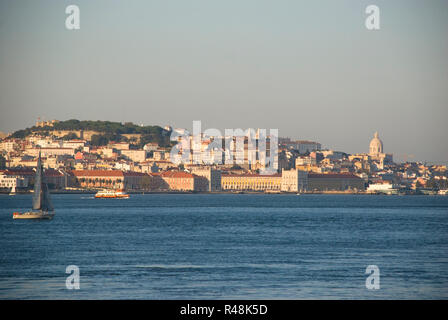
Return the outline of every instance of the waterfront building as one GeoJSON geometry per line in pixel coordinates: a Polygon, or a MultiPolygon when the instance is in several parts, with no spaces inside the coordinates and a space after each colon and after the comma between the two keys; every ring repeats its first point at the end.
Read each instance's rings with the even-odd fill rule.
{"type": "Polygon", "coordinates": [[[162,178],[166,183],[170,190],[181,191],[208,191],[209,184],[206,178],[195,175],[190,173],[179,171],[168,171],[160,174],[162,178]]]}
{"type": "Polygon", "coordinates": [[[282,175],[280,174],[269,175],[251,174],[222,174],[221,180],[221,184],[222,190],[233,191],[281,191],[282,179],[282,175]]]}
{"type": "Polygon", "coordinates": [[[302,192],[308,189],[308,172],[295,169],[290,170],[282,170],[281,183],[281,191],[288,192],[302,192]]]}
{"type": "Polygon", "coordinates": [[[353,174],[349,173],[324,173],[320,174],[316,173],[308,173],[308,190],[311,191],[361,191],[365,190],[365,184],[364,180],[357,176],[353,174]]]}
{"type": "Polygon", "coordinates": [[[46,169],[45,171],[44,169],[44,173],[48,187],[51,189],[60,189],[58,190],[64,189],[68,186],[67,183],[67,178],[66,173],[61,170],[50,169],[46,169]]]}
{"type": "Polygon", "coordinates": [[[71,173],[74,179],[72,181],[71,186],[75,187],[88,188],[97,188],[120,189],[124,189],[124,179],[123,172],[119,170],[73,170],[69,173],[71,173]]]}
{"type": "Polygon", "coordinates": [[[141,189],[143,178],[148,175],[144,173],[136,172],[124,172],[120,170],[73,170],[69,172],[73,178],[71,181],[71,186],[85,188],[96,188],[119,189],[141,189]]]}
{"type": "MultiPolygon", "coordinates": [[[[0,170],[0,189],[12,189],[14,190],[18,188],[27,188],[29,184],[29,177],[22,174],[19,174],[16,172],[11,171],[7,170],[0,170]]],[[[33,172],[29,174],[34,174],[34,172],[33,172]]]]}
{"type": "Polygon", "coordinates": [[[143,189],[143,184],[144,186],[145,181],[148,177],[147,173],[143,173],[132,171],[125,171],[127,172],[123,172],[123,177],[124,185],[125,189],[130,190],[139,190],[143,189]]]}
{"type": "Polygon", "coordinates": [[[196,166],[192,166],[191,168],[191,172],[196,175],[199,176],[203,177],[207,179],[208,185],[207,191],[215,192],[220,191],[221,191],[221,170],[218,170],[210,167],[196,166]]]}

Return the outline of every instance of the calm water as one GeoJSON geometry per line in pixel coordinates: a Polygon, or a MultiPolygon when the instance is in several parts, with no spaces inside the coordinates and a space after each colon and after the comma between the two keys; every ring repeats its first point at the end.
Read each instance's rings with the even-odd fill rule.
{"type": "Polygon", "coordinates": [[[89,195],[52,195],[57,212],[53,221],[21,221],[12,219],[12,211],[25,211],[31,204],[31,195],[0,196],[0,298],[77,299],[301,299],[313,298],[342,299],[364,298],[371,299],[448,298],[448,197],[436,196],[248,195],[184,195],[161,194],[155,195],[132,195],[129,200],[95,199],[89,195]],[[81,290],[67,290],[65,286],[67,265],[77,265],[80,269],[81,290]],[[377,265],[380,270],[380,290],[366,290],[367,265],[377,265]]]}

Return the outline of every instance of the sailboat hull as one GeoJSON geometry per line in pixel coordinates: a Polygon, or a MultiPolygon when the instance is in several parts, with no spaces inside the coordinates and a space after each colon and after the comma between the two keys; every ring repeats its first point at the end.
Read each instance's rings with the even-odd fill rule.
{"type": "Polygon", "coordinates": [[[22,213],[14,212],[13,215],[13,219],[45,219],[49,220],[53,218],[55,214],[54,213],[44,212],[28,212],[22,213]]]}

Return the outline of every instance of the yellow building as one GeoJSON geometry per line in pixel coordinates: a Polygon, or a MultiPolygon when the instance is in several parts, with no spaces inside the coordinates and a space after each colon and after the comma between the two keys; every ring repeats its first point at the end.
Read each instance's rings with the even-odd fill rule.
{"type": "Polygon", "coordinates": [[[230,190],[241,191],[280,191],[282,183],[282,178],[281,174],[268,175],[250,174],[237,175],[233,174],[222,174],[221,179],[221,184],[222,190],[230,190]]]}

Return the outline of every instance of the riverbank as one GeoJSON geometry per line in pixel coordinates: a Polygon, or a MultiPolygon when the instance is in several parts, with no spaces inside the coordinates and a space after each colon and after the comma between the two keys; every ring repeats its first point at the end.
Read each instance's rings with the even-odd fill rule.
{"type": "MultiPolygon", "coordinates": [[[[297,192],[273,192],[251,191],[220,191],[208,192],[186,191],[143,191],[129,190],[125,193],[132,194],[243,194],[266,195],[319,195],[317,194],[326,195],[397,195],[401,196],[406,195],[447,195],[445,194],[438,194],[437,191],[429,192],[421,192],[417,191],[397,193],[389,194],[391,193],[371,192],[362,192],[340,191],[320,191],[296,193],[297,192]]],[[[99,190],[50,190],[51,194],[96,194],[99,190]]],[[[22,190],[15,193],[16,194],[32,194],[33,190],[22,190]]],[[[0,191],[0,194],[9,195],[10,191],[0,191]]]]}

